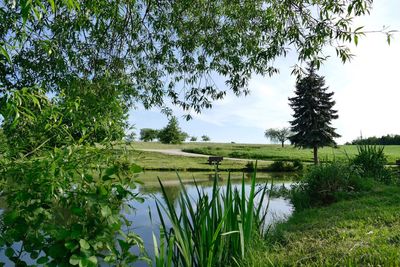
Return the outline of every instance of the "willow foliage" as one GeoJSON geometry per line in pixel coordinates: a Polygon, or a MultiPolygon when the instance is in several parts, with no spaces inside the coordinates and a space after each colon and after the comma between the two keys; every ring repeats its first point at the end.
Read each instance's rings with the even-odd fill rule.
{"type": "Polygon", "coordinates": [[[296,51],[300,61],[312,59],[320,63],[323,59],[322,50],[323,46],[333,46],[342,60],[347,61],[352,55],[344,43],[357,42],[363,27],[352,27],[352,18],[370,13],[372,0],[333,1],[295,0],[216,1],[212,0],[156,1],[110,1],[106,0],[34,1],[10,1],[0,1],[0,57],[2,61],[0,68],[0,88],[4,92],[12,88],[20,88],[38,85],[48,91],[59,91],[73,86],[72,80],[92,80],[106,76],[109,84],[118,89],[124,99],[131,103],[138,101],[149,107],[155,105],[162,106],[168,98],[185,109],[199,111],[203,108],[210,108],[213,100],[222,98],[229,89],[238,95],[248,93],[248,82],[252,74],[272,75],[278,71],[274,63],[275,58],[285,56],[289,49],[296,51]],[[224,78],[228,88],[219,88],[212,80],[216,76],[224,78]]]}

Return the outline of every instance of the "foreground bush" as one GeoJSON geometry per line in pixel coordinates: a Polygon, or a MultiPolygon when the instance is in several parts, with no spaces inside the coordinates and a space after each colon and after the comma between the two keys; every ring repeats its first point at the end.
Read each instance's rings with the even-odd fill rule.
{"type": "Polygon", "coordinates": [[[0,190],[1,196],[6,202],[6,207],[0,218],[0,250],[4,247],[5,255],[17,266],[26,266],[27,263],[32,264],[52,266],[67,266],[71,265],[88,266],[97,266],[101,261],[113,265],[128,265],[144,257],[144,247],[141,238],[133,232],[125,232],[129,223],[120,213],[121,205],[128,199],[141,200],[136,194],[132,194],[131,190],[136,182],[131,178],[140,168],[122,161],[121,153],[116,154],[112,149],[101,149],[85,146],[72,146],[64,148],[55,149],[44,157],[24,159],[9,161],[5,159],[0,162],[0,190]],[[24,261],[27,255],[32,259],[31,263],[24,261]],[[136,248],[138,252],[132,255],[131,248],[136,248]]]}

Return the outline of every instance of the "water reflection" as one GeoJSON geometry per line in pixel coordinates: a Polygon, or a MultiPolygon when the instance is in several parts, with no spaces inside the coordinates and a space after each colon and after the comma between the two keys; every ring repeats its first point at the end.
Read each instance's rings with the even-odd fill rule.
{"type": "MultiPolygon", "coordinates": [[[[189,187],[194,185],[195,183],[199,184],[202,188],[212,187],[216,174],[211,172],[184,172],[180,173],[172,172],[146,172],[138,175],[138,179],[143,183],[138,189],[142,195],[148,196],[161,194],[161,190],[158,179],[162,182],[169,200],[176,201],[179,196],[181,189],[179,178],[180,178],[183,184],[189,187]]],[[[290,184],[293,179],[293,173],[264,173],[262,174],[257,174],[257,182],[261,184],[273,182],[277,187],[283,184],[286,186],[290,185],[290,184]]],[[[241,184],[243,176],[247,184],[251,181],[252,173],[218,173],[218,183],[223,186],[230,175],[230,177],[233,184],[241,184]]]]}
{"type": "MultiPolygon", "coordinates": [[[[135,213],[126,215],[133,223],[134,231],[140,235],[144,239],[145,245],[148,249],[149,256],[153,256],[153,243],[152,238],[153,232],[157,237],[159,234],[159,226],[160,222],[158,217],[156,205],[156,198],[163,202],[161,190],[157,177],[161,180],[165,188],[167,198],[175,204],[175,208],[181,191],[181,186],[178,178],[178,174],[187,191],[191,197],[196,198],[196,193],[195,182],[205,192],[210,194],[214,180],[215,174],[206,172],[185,172],[177,174],[174,172],[144,172],[137,177],[144,183],[138,189],[141,194],[145,197],[144,203],[129,203],[135,207],[135,213]]],[[[266,220],[268,224],[272,224],[273,222],[285,219],[292,213],[293,208],[289,201],[283,198],[271,198],[266,220]]],[[[271,183],[272,179],[277,187],[284,185],[289,188],[293,177],[293,173],[261,173],[257,175],[257,184],[271,183]]],[[[249,184],[251,180],[251,174],[235,173],[231,173],[231,180],[233,185],[240,185],[244,176],[246,185],[246,193],[249,189],[249,184]]],[[[228,173],[221,172],[218,177],[219,184],[223,187],[228,177],[228,173]]],[[[139,263],[137,266],[147,266],[139,263]]],[[[162,218],[167,221],[166,215],[162,218]]],[[[267,204],[267,200],[265,200],[265,207],[267,204]]]]}

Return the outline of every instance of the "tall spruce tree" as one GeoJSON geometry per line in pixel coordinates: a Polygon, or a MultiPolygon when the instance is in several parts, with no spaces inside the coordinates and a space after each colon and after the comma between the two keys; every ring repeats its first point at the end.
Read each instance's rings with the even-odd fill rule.
{"type": "Polygon", "coordinates": [[[332,100],[333,92],[327,92],[328,87],[325,86],[324,77],[317,75],[312,62],[307,69],[307,75],[303,78],[297,80],[295,92],[296,96],[292,98],[289,98],[290,104],[294,112],[293,116],[294,120],[290,121],[291,125],[291,130],[294,134],[289,139],[295,146],[305,148],[313,148],[314,156],[314,163],[318,164],[318,148],[325,146],[331,146],[336,145],[334,138],[341,136],[335,132],[335,128],[331,127],[331,120],[338,118],[337,111],[332,109],[336,102],[332,100]]]}

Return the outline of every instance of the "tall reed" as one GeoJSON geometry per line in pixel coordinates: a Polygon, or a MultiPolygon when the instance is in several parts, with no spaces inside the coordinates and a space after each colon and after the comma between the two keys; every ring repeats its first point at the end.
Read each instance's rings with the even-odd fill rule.
{"type": "Polygon", "coordinates": [[[161,224],[159,246],[156,238],[154,238],[156,266],[221,266],[245,257],[245,249],[255,234],[263,234],[269,200],[267,196],[268,184],[256,189],[256,173],[252,174],[249,194],[246,197],[245,178],[243,174],[240,190],[232,185],[230,174],[223,188],[218,185],[217,176],[215,176],[211,194],[207,194],[195,182],[196,194],[195,198],[190,196],[178,175],[182,190],[176,207],[167,197],[163,184],[159,181],[164,196],[165,204],[157,199],[157,209],[161,224]],[[163,218],[166,214],[168,221],[163,218]]]}

